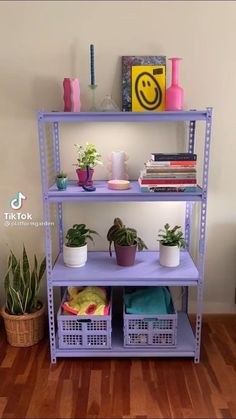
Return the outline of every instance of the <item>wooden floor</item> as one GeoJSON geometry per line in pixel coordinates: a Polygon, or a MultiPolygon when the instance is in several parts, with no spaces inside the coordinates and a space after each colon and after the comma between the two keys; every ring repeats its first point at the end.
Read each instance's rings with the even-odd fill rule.
{"type": "Polygon", "coordinates": [[[191,359],[117,359],[111,360],[73,359],[59,360],[55,367],[50,365],[48,343],[47,339],[34,347],[26,349],[19,349],[8,346],[2,330],[0,340],[0,418],[7,418],[192,418],[236,418],[236,316],[206,317],[203,323],[201,364],[195,365],[191,359]]]}

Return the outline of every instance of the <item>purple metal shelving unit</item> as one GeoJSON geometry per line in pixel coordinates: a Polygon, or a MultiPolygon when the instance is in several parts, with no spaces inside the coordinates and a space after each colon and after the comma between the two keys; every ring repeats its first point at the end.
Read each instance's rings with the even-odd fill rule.
{"type": "Polygon", "coordinates": [[[162,112],[158,113],[150,112],[118,112],[114,113],[88,112],[73,113],[57,112],[38,112],[38,129],[44,210],[45,228],[45,249],[47,261],[47,285],[51,362],[55,364],[57,357],[185,357],[193,357],[195,362],[199,362],[200,350],[205,252],[205,241],[207,198],[209,160],[210,149],[212,114],[212,108],[201,111],[162,112]],[[77,189],[76,182],[71,181],[67,190],[59,193],[54,185],[49,184],[48,177],[46,135],[46,125],[51,127],[52,135],[55,173],[60,170],[59,131],[59,123],[106,122],[166,122],[169,121],[175,122],[182,121],[189,122],[188,152],[194,152],[196,120],[205,122],[205,139],[204,143],[203,178],[202,186],[193,193],[141,193],[136,181],[131,182],[131,188],[126,191],[114,191],[106,189],[106,181],[96,181],[97,188],[95,192],[86,192],[77,189]],[[53,291],[54,287],[63,287],[75,285],[99,285],[114,286],[145,285],[178,286],[182,287],[182,310],[178,313],[177,336],[177,344],[175,348],[135,347],[123,347],[123,326],[118,324],[113,324],[112,337],[112,347],[108,349],[94,349],[60,348],[55,326],[54,299],[53,291]],[[107,252],[90,252],[88,256],[88,263],[82,268],[68,268],[63,263],[62,257],[63,235],[63,217],[62,204],[69,201],[80,202],[88,201],[131,202],[186,201],[185,222],[185,235],[187,243],[187,248],[185,252],[181,252],[181,265],[175,269],[164,268],[159,265],[156,252],[143,252],[138,254],[136,264],[132,267],[126,268],[120,267],[108,256],[107,252]],[[198,261],[195,265],[189,253],[190,234],[192,215],[192,204],[197,201],[201,204],[200,225],[200,236],[198,250],[198,261]],[[50,203],[56,203],[57,211],[57,221],[58,255],[54,263],[52,259],[52,246],[50,220],[50,203]],[[188,286],[197,286],[197,303],[195,333],[193,333],[188,317],[188,286]]]}

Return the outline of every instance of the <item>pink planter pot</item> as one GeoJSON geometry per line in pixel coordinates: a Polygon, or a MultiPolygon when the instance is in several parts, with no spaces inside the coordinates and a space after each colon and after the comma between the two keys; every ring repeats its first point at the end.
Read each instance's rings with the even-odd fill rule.
{"type": "Polygon", "coordinates": [[[115,247],[116,258],[117,260],[117,264],[121,266],[130,266],[134,265],[136,252],[136,245],[128,246],[121,246],[115,243],[114,247],[115,247]]]}
{"type": "MultiPolygon", "coordinates": [[[[80,169],[76,169],[76,172],[79,180],[78,183],[79,186],[82,186],[85,181],[87,176],[87,172],[86,169],[82,170],[80,169]]],[[[88,181],[86,182],[86,186],[91,186],[93,185],[93,181],[92,178],[94,173],[94,169],[90,169],[90,175],[88,181]]]]}

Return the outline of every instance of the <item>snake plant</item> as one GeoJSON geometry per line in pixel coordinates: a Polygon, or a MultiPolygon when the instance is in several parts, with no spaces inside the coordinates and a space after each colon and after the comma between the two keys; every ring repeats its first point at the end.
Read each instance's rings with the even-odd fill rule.
{"type": "Polygon", "coordinates": [[[46,258],[44,258],[39,267],[37,258],[34,254],[34,264],[33,269],[31,269],[28,257],[24,245],[23,250],[22,260],[16,258],[12,251],[9,256],[8,263],[8,269],[4,281],[6,297],[6,308],[8,313],[14,315],[30,314],[38,310],[41,306],[38,300],[39,287],[46,268],[46,258]]]}
{"type": "Polygon", "coordinates": [[[107,235],[107,239],[109,242],[109,250],[110,256],[112,256],[111,245],[112,247],[112,242],[122,246],[126,246],[137,245],[138,250],[141,251],[144,249],[147,249],[147,247],[143,240],[139,237],[138,238],[137,232],[134,228],[126,227],[123,223],[121,219],[117,217],[117,218],[114,219],[114,223],[113,224],[108,231],[107,235]]]}

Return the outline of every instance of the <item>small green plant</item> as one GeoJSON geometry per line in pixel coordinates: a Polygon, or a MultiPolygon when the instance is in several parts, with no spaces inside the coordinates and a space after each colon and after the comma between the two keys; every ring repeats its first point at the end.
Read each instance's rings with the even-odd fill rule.
{"type": "Polygon", "coordinates": [[[114,219],[114,223],[113,224],[108,231],[107,235],[107,239],[109,242],[109,250],[110,256],[112,256],[111,245],[112,247],[112,242],[122,246],[126,246],[137,245],[138,250],[141,251],[144,249],[147,249],[147,247],[143,240],[139,237],[138,238],[137,232],[134,228],[126,227],[123,223],[121,219],[117,217],[117,218],[114,219]]]}
{"type": "Polygon", "coordinates": [[[63,178],[67,178],[67,174],[62,171],[61,171],[57,174],[56,178],[60,178],[58,179],[63,178]]]}
{"type": "Polygon", "coordinates": [[[172,229],[168,223],[164,225],[164,230],[160,228],[158,236],[159,237],[158,241],[163,245],[168,246],[177,246],[180,248],[185,248],[186,245],[185,240],[183,236],[183,232],[181,231],[177,231],[182,228],[181,227],[176,225],[173,229],[172,229]]]}
{"type": "Polygon", "coordinates": [[[88,239],[92,241],[94,241],[93,236],[92,238],[91,234],[98,234],[97,232],[88,228],[87,228],[85,224],[74,224],[73,227],[68,230],[66,236],[67,241],[66,246],[71,247],[81,247],[86,245],[88,239]]]}
{"type": "Polygon", "coordinates": [[[38,296],[41,280],[44,274],[46,266],[46,258],[44,258],[39,267],[38,264],[37,258],[34,254],[34,266],[31,270],[25,247],[23,245],[23,253],[22,260],[17,260],[12,251],[9,256],[8,263],[8,268],[4,283],[6,296],[6,308],[9,314],[16,315],[30,314],[40,309],[41,305],[38,300],[38,296]]]}
{"type": "Polygon", "coordinates": [[[94,144],[86,143],[86,147],[83,146],[78,144],[75,144],[76,149],[78,154],[77,163],[78,164],[75,164],[78,168],[82,170],[86,169],[86,166],[88,166],[92,169],[93,168],[97,165],[101,165],[103,164],[101,160],[101,155],[98,153],[94,144]]]}

